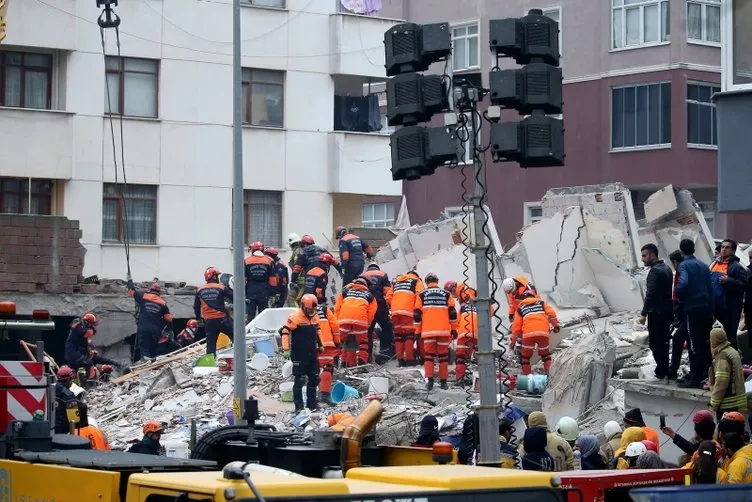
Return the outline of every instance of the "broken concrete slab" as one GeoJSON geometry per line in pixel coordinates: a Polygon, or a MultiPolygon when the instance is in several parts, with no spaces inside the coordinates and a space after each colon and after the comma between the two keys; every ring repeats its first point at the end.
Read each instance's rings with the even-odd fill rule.
{"type": "Polygon", "coordinates": [[[639,266],[635,258],[635,254],[633,243],[628,234],[625,234],[622,228],[613,225],[610,221],[603,219],[597,217],[587,209],[583,209],[583,218],[587,231],[588,243],[587,247],[600,249],[604,255],[619,266],[630,269],[639,266]]]}
{"type": "Polygon", "coordinates": [[[595,284],[602,293],[605,300],[612,309],[619,311],[641,310],[644,300],[639,280],[606,257],[600,249],[583,249],[582,252],[595,277],[595,284]]]}
{"type": "Polygon", "coordinates": [[[645,219],[646,223],[650,225],[660,221],[668,217],[679,208],[673,185],[668,185],[650,195],[644,203],[645,219]]]}

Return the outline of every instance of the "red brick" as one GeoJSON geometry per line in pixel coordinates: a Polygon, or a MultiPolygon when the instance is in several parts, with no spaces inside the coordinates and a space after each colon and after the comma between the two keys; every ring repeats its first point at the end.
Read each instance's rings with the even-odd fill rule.
{"type": "Polygon", "coordinates": [[[73,285],[60,285],[56,290],[57,293],[62,294],[71,294],[74,292],[73,289],[73,285]]]}
{"type": "Polygon", "coordinates": [[[22,243],[22,239],[25,238],[20,236],[5,234],[4,229],[0,229],[0,246],[17,246],[22,243]]]}
{"type": "Polygon", "coordinates": [[[36,291],[36,287],[34,283],[16,283],[14,290],[19,292],[32,293],[36,291]]]}
{"type": "Polygon", "coordinates": [[[63,266],[61,272],[62,274],[67,275],[74,275],[76,276],[76,280],[78,280],[78,275],[80,271],[80,267],[78,266],[63,266]]]}
{"type": "Polygon", "coordinates": [[[0,282],[0,291],[13,291],[13,285],[10,283],[4,282],[0,282]]]}
{"type": "Polygon", "coordinates": [[[29,280],[35,282],[33,283],[42,284],[47,283],[49,280],[48,274],[38,273],[33,273],[35,274],[31,274],[29,280]]]}
{"type": "Polygon", "coordinates": [[[79,226],[79,221],[77,220],[69,220],[69,224],[70,224],[69,228],[76,229],[77,231],[80,227],[79,226]]]}
{"type": "Polygon", "coordinates": [[[84,294],[95,294],[97,290],[95,284],[82,284],[81,287],[81,292],[84,294]]]}
{"type": "Polygon", "coordinates": [[[54,220],[52,218],[48,217],[38,216],[35,220],[35,226],[38,228],[52,228],[54,224],[54,220]]]}
{"type": "Polygon", "coordinates": [[[61,275],[60,278],[60,284],[66,286],[72,286],[77,284],[78,282],[78,276],[76,275],[61,275]]]}

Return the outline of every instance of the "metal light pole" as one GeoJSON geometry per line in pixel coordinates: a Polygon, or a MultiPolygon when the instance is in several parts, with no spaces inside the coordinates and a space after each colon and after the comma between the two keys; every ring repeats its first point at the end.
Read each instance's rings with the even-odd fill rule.
{"type": "Polygon", "coordinates": [[[235,307],[233,322],[233,337],[234,359],[233,367],[234,385],[234,400],[233,407],[236,424],[242,424],[242,402],[247,398],[246,379],[246,365],[245,320],[244,239],[244,218],[242,145],[242,86],[240,0],[233,0],[233,240],[233,273],[234,279],[233,302],[235,307]]]}

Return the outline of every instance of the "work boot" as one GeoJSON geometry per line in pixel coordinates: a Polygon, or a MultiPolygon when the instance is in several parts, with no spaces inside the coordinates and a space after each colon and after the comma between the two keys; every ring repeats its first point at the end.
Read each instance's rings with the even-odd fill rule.
{"type": "Polygon", "coordinates": [[[322,392],[320,396],[320,401],[328,405],[333,405],[332,401],[331,400],[331,394],[328,392],[322,392]]]}
{"type": "Polygon", "coordinates": [[[434,378],[432,377],[428,379],[426,387],[428,391],[431,391],[433,389],[434,385],[434,378]]]}
{"type": "Polygon", "coordinates": [[[398,367],[402,368],[407,366],[406,363],[406,361],[399,359],[398,360],[398,367]]]}
{"type": "Polygon", "coordinates": [[[440,388],[444,390],[447,390],[448,388],[448,384],[446,379],[442,379],[441,381],[440,379],[440,388]]]}

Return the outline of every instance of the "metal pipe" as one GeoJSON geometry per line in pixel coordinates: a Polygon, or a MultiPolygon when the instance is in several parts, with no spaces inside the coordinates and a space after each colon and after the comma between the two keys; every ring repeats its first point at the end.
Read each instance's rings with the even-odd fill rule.
{"type": "Polygon", "coordinates": [[[233,301],[236,310],[233,319],[233,337],[234,359],[233,367],[235,404],[233,407],[236,413],[235,423],[240,425],[246,423],[242,418],[242,402],[247,398],[246,379],[246,363],[245,316],[244,261],[244,225],[242,141],[242,86],[240,0],[233,0],[233,240],[233,272],[235,287],[233,291],[233,301]]]}
{"type": "Polygon", "coordinates": [[[361,466],[361,453],[363,439],[381,418],[383,412],[383,408],[381,402],[377,400],[373,400],[357,418],[345,429],[342,437],[341,450],[341,465],[343,477],[349,469],[361,466]]]}

